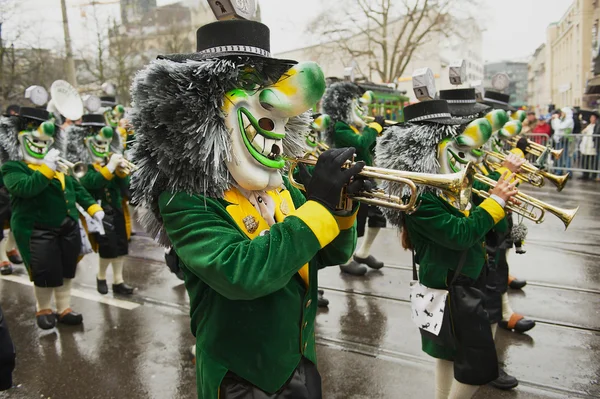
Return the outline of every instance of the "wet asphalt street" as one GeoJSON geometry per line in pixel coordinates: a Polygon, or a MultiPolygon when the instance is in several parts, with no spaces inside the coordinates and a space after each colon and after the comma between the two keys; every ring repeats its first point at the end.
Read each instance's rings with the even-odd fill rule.
{"type": "MultiPolygon", "coordinates": [[[[194,341],[189,329],[188,298],[182,283],[164,265],[162,250],[147,237],[134,236],[125,268],[125,280],[139,289],[133,297],[100,296],[95,290],[95,255],[88,255],[80,264],[74,288],[73,308],[84,314],[84,325],[79,327],[60,327],[44,332],[35,326],[33,293],[23,266],[16,267],[15,275],[0,278],[0,300],[17,349],[17,365],[14,375],[15,388],[0,394],[0,398],[39,399],[196,398],[195,373],[189,350],[194,341]]],[[[500,359],[508,372],[518,377],[521,383],[515,391],[501,392],[489,387],[481,388],[475,398],[599,398],[600,391],[600,183],[571,181],[562,194],[547,188],[530,192],[542,200],[567,208],[581,206],[579,213],[566,233],[559,219],[548,215],[544,224],[536,226],[530,223],[525,255],[510,254],[511,273],[530,282],[523,291],[509,291],[513,309],[537,321],[537,326],[526,335],[499,330],[497,337],[500,359]]],[[[399,247],[398,235],[394,229],[385,229],[373,246],[373,254],[387,263],[385,269],[370,272],[364,277],[342,276],[336,266],[320,271],[320,284],[330,302],[329,308],[317,315],[317,336],[320,371],[322,375],[325,398],[433,398],[433,360],[421,352],[419,334],[409,317],[408,284],[411,279],[410,255],[399,247]]]]}

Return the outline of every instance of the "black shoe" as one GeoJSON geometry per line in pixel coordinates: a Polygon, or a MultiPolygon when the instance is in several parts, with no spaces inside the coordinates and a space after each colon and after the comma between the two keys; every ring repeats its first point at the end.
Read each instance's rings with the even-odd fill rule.
{"type": "Polygon", "coordinates": [[[47,330],[51,329],[55,327],[57,322],[55,314],[49,309],[45,309],[36,313],[36,322],[39,328],[44,329],[42,330],[47,330]]]}
{"type": "Polygon", "coordinates": [[[329,300],[325,298],[324,297],[324,291],[322,290],[318,290],[318,307],[328,308],[329,300]]]}
{"type": "Polygon", "coordinates": [[[370,255],[366,258],[362,258],[355,255],[354,254],[353,258],[356,262],[364,264],[373,269],[378,270],[384,267],[384,263],[380,261],[379,261],[371,255],[370,255]]]}
{"type": "Polygon", "coordinates": [[[521,289],[527,285],[527,281],[518,279],[512,276],[509,276],[509,287],[512,289],[521,289]]]}
{"type": "Polygon", "coordinates": [[[78,325],[82,324],[83,318],[81,314],[74,312],[71,308],[67,308],[62,314],[58,316],[58,322],[63,324],[70,325],[78,325]]]}
{"type": "Polygon", "coordinates": [[[8,265],[1,266],[0,269],[0,274],[3,275],[11,275],[13,272],[13,268],[11,264],[6,264],[8,265]]]}
{"type": "Polygon", "coordinates": [[[499,368],[499,377],[495,380],[489,383],[492,387],[502,390],[509,390],[513,389],[518,386],[518,380],[514,377],[509,375],[501,368],[499,368]]]}
{"type": "Polygon", "coordinates": [[[524,333],[534,328],[536,324],[535,321],[524,318],[524,316],[514,313],[508,321],[502,320],[497,324],[502,328],[511,331],[513,330],[519,333],[524,333]]]}
{"type": "Polygon", "coordinates": [[[368,269],[364,266],[360,264],[353,260],[346,264],[342,265],[339,266],[342,272],[348,274],[356,276],[361,276],[365,275],[368,269]]]}
{"type": "Polygon", "coordinates": [[[108,293],[108,289],[107,282],[106,280],[101,280],[97,278],[97,290],[100,294],[105,295],[108,293]]]}
{"type": "Polygon", "coordinates": [[[114,284],[112,285],[112,289],[114,294],[126,295],[130,295],[134,293],[134,288],[124,283],[119,283],[121,284],[114,284]]]}
{"type": "Polygon", "coordinates": [[[23,261],[19,254],[16,250],[15,250],[8,252],[7,255],[9,259],[12,264],[22,264],[23,262],[23,261]]]}

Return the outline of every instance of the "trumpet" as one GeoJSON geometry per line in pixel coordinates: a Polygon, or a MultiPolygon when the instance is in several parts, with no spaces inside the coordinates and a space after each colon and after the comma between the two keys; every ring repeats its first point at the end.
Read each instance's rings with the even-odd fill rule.
{"type": "MultiPolygon", "coordinates": [[[[122,167],[120,166],[119,168],[122,172],[126,174],[130,174],[134,171],[135,171],[139,169],[137,165],[123,157],[122,161],[121,162],[126,166],[122,167]]],[[[109,153],[105,158],[105,163],[109,163],[111,156],[115,154],[113,153],[109,153]]]]}
{"type": "MultiPolygon", "coordinates": [[[[578,211],[579,207],[571,209],[567,209],[561,208],[551,205],[519,191],[513,198],[516,203],[508,202],[504,208],[514,212],[538,224],[544,222],[545,213],[548,212],[559,218],[565,226],[565,231],[578,211]]],[[[474,176],[475,181],[485,184],[491,187],[495,187],[496,181],[477,172],[474,176]]],[[[473,194],[486,198],[490,197],[489,192],[481,190],[473,189],[473,194]]]]}
{"type": "MultiPolygon", "coordinates": [[[[528,183],[538,188],[544,185],[546,179],[556,186],[559,193],[564,188],[570,176],[567,174],[561,176],[553,174],[544,170],[539,169],[530,163],[526,162],[520,167],[526,174],[520,173],[516,174],[516,177],[520,180],[528,183]]],[[[493,160],[493,158],[500,159],[498,160],[503,161],[507,158],[505,154],[497,152],[484,151],[485,155],[485,160],[492,168],[496,169],[500,167],[500,163],[493,160]]]]}
{"type": "MultiPolygon", "coordinates": [[[[372,178],[407,185],[411,193],[409,201],[405,202],[401,197],[387,194],[383,190],[363,191],[355,195],[350,195],[344,192],[342,196],[342,203],[346,202],[348,198],[372,205],[400,210],[409,213],[413,212],[418,208],[417,199],[418,195],[416,185],[420,184],[434,187],[456,198],[459,202],[461,209],[465,209],[471,199],[472,179],[471,177],[474,173],[474,166],[469,164],[466,169],[460,172],[449,174],[432,174],[402,171],[365,166],[359,174],[364,177],[372,178]]],[[[290,159],[290,167],[288,173],[289,180],[292,185],[302,191],[306,191],[303,185],[295,181],[293,174],[295,167],[300,163],[307,165],[316,165],[317,161],[313,159],[303,158],[290,159]]],[[[347,162],[346,166],[351,167],[355,162],[347,162]]],[[[340,204],[340,208],[345,208],[344,204],[340,204]]]]}
{"type": "MultiPolygon", "coordinates": [[[[392,126],[400,123],[401,122],[390,120],[386,120],[384,121],[386,126],[392,126]]],[[[363,116],[364,121],[373,122],[375,121],[375,118],[371,116],[363,116]]]]}
{"type": "MultiPolygon", "coordinates": [[[[527,142],[528,143],[527,152],[537,157],[539,157],[549,148],[541,144],[536,143],[528,139],[527,142]]],[[[557,150],[550,148],[550,153],[555,160],[559,159],[562,155],[564,149],[557,150]]],[[[513,148],[516,147],[518,142],[520,138],[518,136],[514,136],[507,140],[508,144],[512,146],[513,148]]]]}
{"type": "Polygon", "coordinates": [[[85,164],[81,162],[73,163],[64,158],[59,157],[57,161],[58,168],[57,169],[61,172],[65,174],[71,175],[78,179],[82,178],[87,172],[88,168],[85,164]]]}

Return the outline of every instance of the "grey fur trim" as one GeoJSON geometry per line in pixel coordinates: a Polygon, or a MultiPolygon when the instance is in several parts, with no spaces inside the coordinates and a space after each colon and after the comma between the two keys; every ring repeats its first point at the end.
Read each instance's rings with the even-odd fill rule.
{"type": "MultiPolygon", "coordinates": [[[[242,66],[250,65],[274,82],[290,67],[280,65],[249,57],[228,58],[218,58],[181,63],[168,60],[155,60],[136,75],[131,89],[134,106],[131,117],[136,139],[132,149],[133,162],[140,168],[132,175],[133,201],[151,210],[141,222],[148,233],[160,240],[162,244],[169,245],[158,210],[158,198],[162,192],[183,192],[221,199],[225,191],[230,188],[233,182],[225,163],[231,159],[231,139],[221,111],[225,93],[238,87],[238,77],[242,66]]],[[[302,155],[304,136],[309,129],[309,113],[290,119],[286,126],[286,136],[283,141],[283,153],[289,156],[302,155]]]]}
{"type": "Polygon", "coordinates": [[[528,229],[526,225],[522,223],[520,223],[513,225],[513,226],[510,233],[510,240],[513,242],[518,242],[522,241],[526,238],[528,233],[528,229]]]}
{"type": "MultiPolygon", "coordinates": [[[[18,134],[20,130],[21,121],[19,117],[14,116],[10,117],[0,117],[0,162],[4,163],[8,161],[18,161],[23,160],[23,156],[21,146],[18,140],[18,134]]],[[[64,148],[64,137],[61,133],[60,129],[56,126],[56,133],[54,137],[54,142],[50,149],[58,149],[62,152],[64,148]]]]}
{"type": "MultiPolygon", "coordinates": [[[[376,163],[378,167],[395,170],[438,174],[440,170],[437,155],[438,144],[444,139],[450,136],[454,137],[464,130],[464,126],[458,125],[448,125],[432,123],[424,123],[416,124],[404,123],[387,128],[381,138],[377,140],[376,151],[376,163]]],[[[404,185],[382,181],[382,187],[386,193],[398,196],[407,196],[411,191],[404,185]]],[[[392,225],[401,226],[402,212],[387,208],[381,209],[392,225]]],[[[417,185],[419,195],[426,192],[441,193],[437,189],[427,186],[417,185]]]]}
{"type": "Polygon", "coordinates": [[[325,92],[322,101],[322,105],[323,113],[328,114],[331,118],[331,122],[329,127],[324,133],[324,139],[332,145],[335,123],[339,121],[344,122],[350,126],[353,122],[351,104],[353,99],[361,97],[364,91],[357,85],[351,82],[337,82],[330,85],[325,92]]]}

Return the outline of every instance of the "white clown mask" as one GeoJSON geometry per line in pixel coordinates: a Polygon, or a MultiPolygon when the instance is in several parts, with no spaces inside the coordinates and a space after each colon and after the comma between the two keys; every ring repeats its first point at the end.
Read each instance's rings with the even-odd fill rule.
{"type": "Polygon", "coordinates": [[[90,135],[83,140],[93,163],[101,164],[105,164],[110,154],[110,145],[112,141],[114,133],[113,128],[106,126],[102,127],[96,126],[89,126],[90,135]]]}
{"type": "Polygon", "coordinates": [[[254,191],[273,189],[282,185],[281,169],[285,167],[285,158],[283,152],[283,140],[286,134],[285,126],[290,118],[302,114],[318,102],[325,90],[324,74],[315,62],[304,62],[296,65],[283,74],[277,82],[269,82],[253,68],[247,67],[240,72],[239,87],[230,91],[225,94],[223,109],[225,123],[231,135],[232,151],[232,159],[227,162],[228,169],[236,183],[244,189],[254,191]]]}
{"type": "Polygon", "coordinates": [[[43,163],[43,159],[54,142],[54,137],[56,130],[54,123],[50,121],[46,121],[42,122],[33,120],[29,120],[24,129],[18,133],[18,137],[23,157],[26,163],[39,165],[43,163]]]}
{"type": "Polygon", "coordinates": [[[492,131],[492,127],[489,121],[485,118],[478,118],[469,123],[462,133],[455,137],[450,137],[443,140],[438,144],[438,160],[440,167],[440,173],[455,173],[464,170],[469,162],[479,162],[484,154],[481,148],[488,140],[491,136],[492,131]]]}

